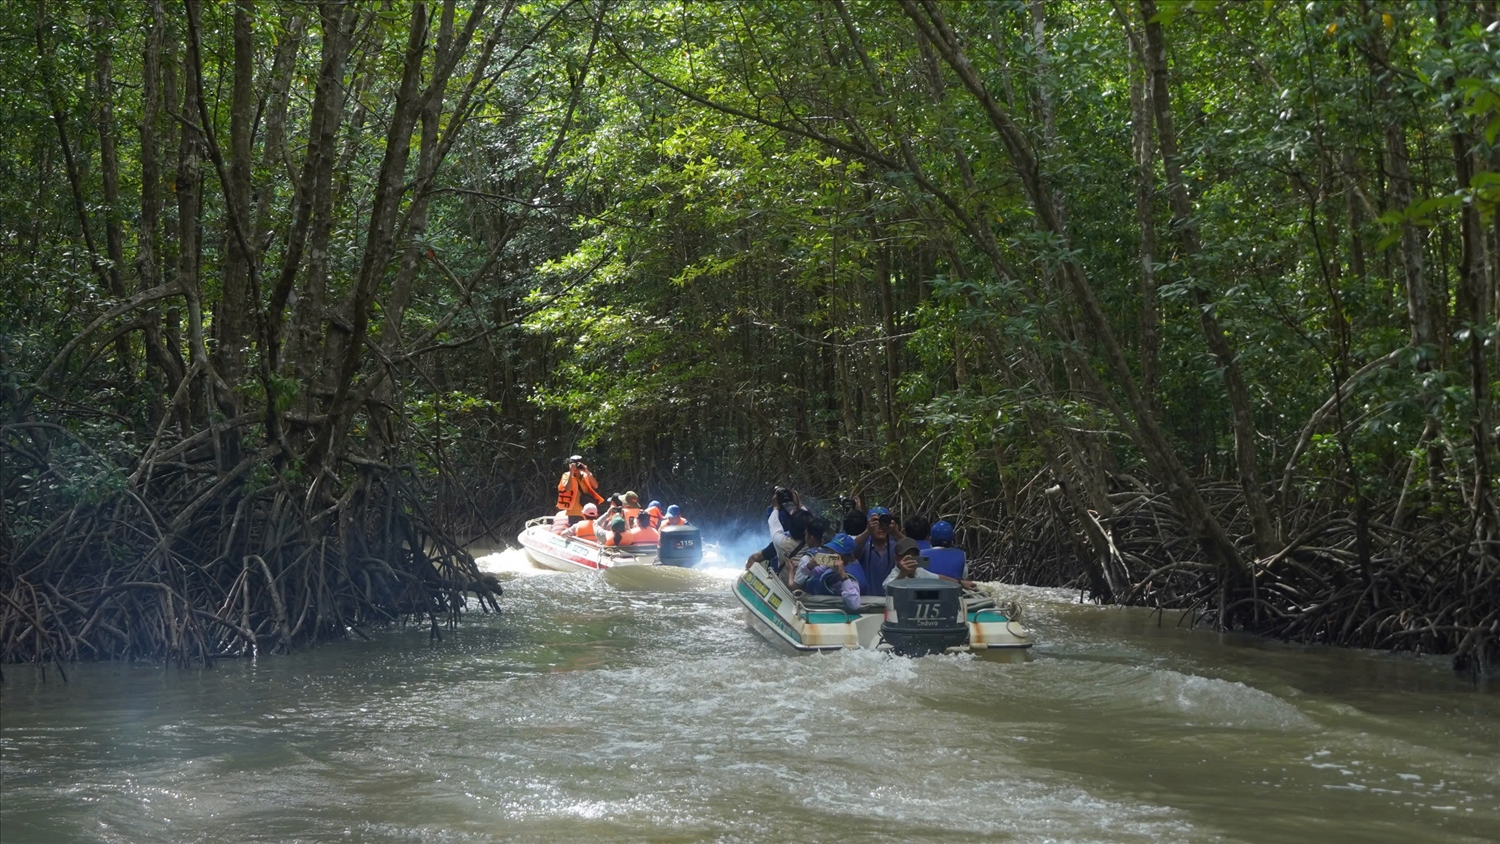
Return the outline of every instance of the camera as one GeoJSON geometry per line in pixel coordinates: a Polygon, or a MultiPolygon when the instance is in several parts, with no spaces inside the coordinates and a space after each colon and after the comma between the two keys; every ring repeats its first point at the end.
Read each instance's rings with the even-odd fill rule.
{"type": "Polygon", "coordinates": [[[837,500],[838,506],[844,512],[854,512],[859,510],[858,505],[852,497],[840,495],[837,500]]]}
{"type": "Polygon", "coordinates": [[[780,486],[776,486],[774,492],[775,500],[778,505],[783,506],[793,503],[794,499],[794,495],[791,490],[780,486]]]}
{"type": "Polygon", "coordinates": [[[623,507],[623,500],[619,494],[610,495],[609,501],[610,505],[615,508],[619,508],[623,507]]]}
{"type": "Polygon", "coordinates": [[[890,525],[894,520],[894,516],[887,514],[878,515],[878,520],[881,525],[884,526],[890,525]]]}

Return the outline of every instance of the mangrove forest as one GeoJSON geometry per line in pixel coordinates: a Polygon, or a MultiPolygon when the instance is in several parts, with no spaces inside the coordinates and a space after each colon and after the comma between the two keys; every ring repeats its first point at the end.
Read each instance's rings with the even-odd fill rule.
{"type": "Polygon", "coordinates": [[[994,0],[207,0],[12,0],[0,33],[0,663],[136,659],[186,665],[293,649],[400,621],[444,635],[462,612],[503,611],[502,583],[477,566],[468,545],[548,513],[567,456],[582,453],[604,486],[677,502],[701,525],[757,524],[776,483],[829,503],[842,497],[951,521],[983,580],[1075,588],[1086,600],[1159,609],[1164,620],[1299,642],[1446,655],[1466,673],[1500,662],[1500,520],[1496,332],[1500,306],[1500,10],[1494,0],[994,0]]]}

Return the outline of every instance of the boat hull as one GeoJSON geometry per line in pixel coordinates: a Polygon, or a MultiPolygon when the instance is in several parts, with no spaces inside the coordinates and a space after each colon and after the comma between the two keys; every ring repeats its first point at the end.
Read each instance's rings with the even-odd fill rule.
{"type": "MultiPolygon", "coordinates": [[[[859,612],[846,610],[834,599],[818,599],[795,593],[762,563],[756,563],[735,581],[733,592],[744,610],[749,628],[783,652],[807,653],[861,648],[891,650],[881,633],[885,617],[885,598],[866,597],[859,612]]],[[[1023,627],[990,599],[970,593],[965,595],[963,610],[968,631],[967,642],[943,649],[949,652],[1023,653],[1033,643],[1023,627]]]]}
{"type": "Polygon", "coordinates": [[[602,571],[621,566],[650,566],[659,565],[656,546],[633,546],[619,549],[604,547],[590,541],[564,536],[553,532],[550,527],[551,518],[543,517],[529,522],[517,539],[534,565],[544,568],[566,572],[589,571],[602,571]]]}

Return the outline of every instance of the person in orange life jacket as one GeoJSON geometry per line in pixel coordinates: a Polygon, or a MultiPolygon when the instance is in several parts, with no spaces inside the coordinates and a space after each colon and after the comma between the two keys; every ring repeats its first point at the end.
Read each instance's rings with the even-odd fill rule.
{"type": "Polygon", "coordinates": [[[652,525],[652,518],[649,512],[643,510],[638,516],[638,526],[630,531],[631,544],[660,544],[660,534],[652,525]]]}
{"type": "Polygon", "coordinates": [[[681,515],[681,510],[679,505],[674,504],[667,507],[663,520],[663,524],[670,526],[689,524],[688,520],[681,515]]]}
{"type": "Polygon", "coordinates": [[[902,538],[901,529],[889,511],[885,507],[875,506],[868,511],[866,528],[856,539],[856,553],[866,579],[863,585],[866,594],[883,595],[883,583],[895,565],[896,557],[894,545],[896,540],[902,538]]]}
{"type": "Polygon", "coordinates": [[[560,533],[569,527],[570,522],[568,514],[566,510],[559,510],[553,517],[550,529],[555,533],[560,533]]]}
{"type": "Polygon", "coordinates": [[[606,535],[602,544],[609,547],[625,546],[630,545],[631,541],[624,518],[616,515],[608,526],[609,531],[606,535]]]}
{"type": "Polygon", "coordinates": [[[645,511],[651,515],[651,528],[658,529],[662,526],[663,514],[660,502],[656,500],[652,500],[648,505],[645,511]]]}
{"type": "Polygon", "coordinates": [[[956,582],[966,589],[974,589],[977,585],[971,581],[933,571],[931,560],[926,568],[921,565],[924,556],[914,541],[909,538],[902,538],[896,542],[897,563],[885,579],[882,586],[902,578],[915,578],[942,579],[956,582]]]}
{"type": "Polygon", "coordinates": [[[584,506],[582,512],[584,519],[572,525],[563,531],[564,535],[590,541],[597,541],[599,532],[593,520],[598,514],[598,507],[592,502],[584,506]]]}
{"type": "Polygon", "coordinates": [[[570,525],[584,518],[582,510],[586,497],[592,496],[598,504],[605,500],[598,492],[596,480],[581,457],[575,454],[569,457],[568,471],[564,473],[558,485],[557,508],[566,511],[570,525]]]}
{"type": "Polygon", "coordinates": [[[629,525],[634,526],[637,522],[637,518],[642,509],[640,503],[638,494],[633,491],[627,491],[623,497],[622,514],[629,525]]]}

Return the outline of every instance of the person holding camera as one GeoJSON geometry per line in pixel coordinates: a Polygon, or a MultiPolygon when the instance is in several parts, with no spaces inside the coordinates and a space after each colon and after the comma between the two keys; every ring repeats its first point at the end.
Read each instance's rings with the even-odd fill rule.
{"type": "Polygon", "coordinates": [[[596,480],[583,460],[582,456],[574,454],[568,458],[568,471],[563,474],[558,486],[557,509],[566,512],[568,524],[572,525],[584,519],[583,509],[586,496],[592,496],[597,504],[603,504],[604,498],[598,491],[596,480]]]}
{"type": "MultiPolygon", "coordinates": [[[[973,581],[962,579],[962,562],[957,574],[943,574],[938,562],[928,557],[926,566],[922,565],[925,555],[914,539],[903,537],[895,543],[897,559],[895,566],[883,581],[882,586],[902,578],[914,578],[943,579],[959,583],[965,589],[975,589],[976,585],[973,581]]],[[[945,521],[937,525],[947,525],[945,521]]],[[[935,524],[934,533],[938,532],[935,524]]],[[[934,552],[940,548],[933,547],[934,552]]]]}
{"type": "MultiPolygon", "coordinates": [[[[846,570],[846,566],[853,562],[854,540],[846,534],[840,532],[827,543],[802,556],[796,570],[795,585],[809,594],[841,597],[847,610],[853,611],[858,610],[861,604],[861,592],[858,582],[846,570]]],[[[818,541],[823,541],[820,533],[818,541]]]]}
{"type": "Polygon", "coordinates": [[[887,508],[876,506],[868,510],[866,528],[855,540],[857,557],[865,574],[868,594],[883,595],[883,583],[894,567],[897,557],[895,550],[895,541],[903,538],[900,526],[887,508]]]}
{"type": "Polygon", "coordinates": [[[776,570],[780,572],[790,572],[792,559],[799,550],[806,547],[805,530],[808,522],[811,518],[811,513],[801,506],[800,497],[796,491],[779,486],[773,492],[772,507],[767,520],[771,543],[775,550],[777,559],[776,570]]]}

